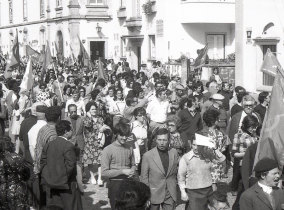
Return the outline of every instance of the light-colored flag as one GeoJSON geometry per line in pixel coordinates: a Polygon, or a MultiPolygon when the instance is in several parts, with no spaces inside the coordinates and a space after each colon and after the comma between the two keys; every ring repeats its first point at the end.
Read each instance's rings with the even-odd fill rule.
{"type": "Polygon", "coordinates": [[[261,67],[261,71],[267,74],[275,77],[277,73],[277,69],[280,68],[281,68],[281,66],[278,60],[274,54],[273,54],[269,48],[268,48],[266,53],[261,67]]]}
{"type": "Polygon", "coordinates": [[[32,59],[29,59],[29,60],[26,67],[25,73],[22,80],[21,85],[20,83],[21,92],[24,91],[28,91],[32,89],[34,80],[34,77],[32,69],[32,59]]]}

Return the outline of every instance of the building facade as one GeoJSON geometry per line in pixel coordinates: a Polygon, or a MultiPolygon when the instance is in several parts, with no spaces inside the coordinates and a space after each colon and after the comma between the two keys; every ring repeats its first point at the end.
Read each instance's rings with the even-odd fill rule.
{"type": "Polygon", "coordinates": [[[58,0],[54,1],[48,0],[0,0],[0,49],[5,53],[9,52],[17,29],[18,31],[21,55],[25,55],[25,45],[29,44],[33,48],[39,51],[44,50],[49,43],[52,55],[56,56],[57,51],[68,57],[72,48],[76,56],[79,51],[78,35],[93,61],[99,57],[112,58],[116,61],[126,59],[130,64],[131,68],[138,69],[141,63],[150,63],[154,60],[158,60],[164,63],[171,59],[177,59],[184,55],[190,58],[197,58],[197,49],[203,48],[207,42],[209,49],[208,54],[210,59],[224,59],[229,53],[234,53],[235,37],[235,0],[180,0],[176,1],[168,0],[58,0]]]}
{"type": "Polygon", "coordinates": [[[268,48],[273,52],[274,52],[282,66],[284,65],[284,45],[283,47],[284,39],[284,2],[280,0],[236,0],[236,69],[235,73],[236,81],[236,85],[243,85],[249,92],[267,91],[271,91],[273,83],[273,77],[270,76],[260,71],[264,56],[268,48]]]}

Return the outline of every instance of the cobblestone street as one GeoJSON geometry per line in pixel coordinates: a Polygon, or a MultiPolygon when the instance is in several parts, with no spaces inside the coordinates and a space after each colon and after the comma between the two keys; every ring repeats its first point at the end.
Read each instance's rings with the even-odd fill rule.
{"type": "MultiPolygon", "coordinates": [[[[107,188],[105,187],[98,187],[98,185],[93,185],[90,184],[86,185],[85,193],[82,199],[83,201],[83,206],[84,210],[102,210],[100,209],[107,210],[111,210],[108,200],[107,195],[107,188]]],[[[228,198],[230,205],[230,210],[236,197],[232,197],[230,191],[228,194],[228,198]]],[[[223,180],[223,183],[229,183],[232,177],[232,169],[230,169],[229,172],[229,178],[223,180]]],[[[176,210],[184,210],[184,206],[186,205],[181,203],[177,206],[176,210]]],[[[227,187],[226,184],[225,184],[220,187],[227,187]]]]}

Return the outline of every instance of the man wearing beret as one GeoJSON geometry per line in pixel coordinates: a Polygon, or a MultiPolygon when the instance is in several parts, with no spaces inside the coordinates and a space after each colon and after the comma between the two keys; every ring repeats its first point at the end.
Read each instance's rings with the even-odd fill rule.
{"type": "Polygon", "coordinates": [[[278,167],[278,163],[274,160],[267,158],[263,158],[256,164],[254,169],[256,178],[258,179],[258,182],[250,188],[243,193],[240,199],[240,210],[281,210],[284,205],[284,194],[283,190],[277,187],[280,180],[280,172],[278,167]]]}

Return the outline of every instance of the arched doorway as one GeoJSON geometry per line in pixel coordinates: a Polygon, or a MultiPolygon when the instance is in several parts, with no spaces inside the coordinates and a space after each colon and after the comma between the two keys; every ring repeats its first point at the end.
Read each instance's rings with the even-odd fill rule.
{"type": "Polygon", "coordinates": [[[60,30],[58,31],[57,32],[57,37],[55,45],[56,49],[57,58],[60,60],[62,60],[64,57],[64,48],[63,50],[64,44],[63,39],[63,35],[61,30],[60,30]]]}

